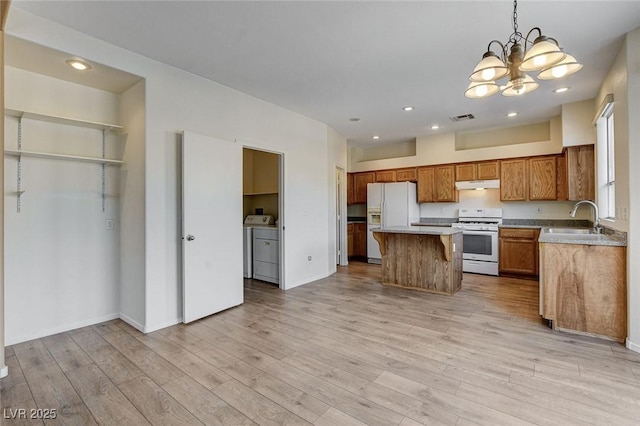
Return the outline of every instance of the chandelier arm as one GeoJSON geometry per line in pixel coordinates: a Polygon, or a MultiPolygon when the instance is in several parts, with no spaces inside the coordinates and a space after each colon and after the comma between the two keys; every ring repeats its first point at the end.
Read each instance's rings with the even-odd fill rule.
{"type": "MultiPolygon", "coordinates": [[[[528,32],[526,37],[525,40],[524,47],[526,51],[528,43],[533,44],[533,42],[531,41],[529,41],[529,37],[533,31],[537,30],[538,32],[538,37],[541,37],[542,35],[541,29],[538,27],[534,27],[528,32]]],[[[557,41],[554,39],[552,40],[558,45],[557,41]]]]}
{"type": "Polygon", "coordinates": [[[501,60],[506,63],[507,55],[507,50],[506,46],[500,41],[495,39],[488,44],[487,52],[491,51],[491,45],[495,43],[496,43],[500,46],[502,55],[501,56],[501,60]]]}

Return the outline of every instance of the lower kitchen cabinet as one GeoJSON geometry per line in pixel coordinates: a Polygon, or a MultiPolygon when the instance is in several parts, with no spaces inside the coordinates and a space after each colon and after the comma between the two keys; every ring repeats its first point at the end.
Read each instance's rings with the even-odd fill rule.
{"type": "Polygon", "coordinates": [[[279,249],[278,228],[254,228],[253,233],[253,278],[277,284],[279,283],[279,249]]]}
{"type": "Polygon", "coordinates": [[[499,274],[520,275],[533,277],[539,275],[538,240],[540,229],[526,228],[499,228],[499,274]]]}
{"type": "Polygon", "coordinates": [[[366,223],[349,223],[347,226],[348,257],[367,257],[367,230],[366,223]]]}
{"type": "Polygon", "coordinates": [[[541,268],[540,272],[540,314],[551,322],[553,329],[603,337],[621,342],[625,340],[627,332],[627,320],[626,247],[577,244],[562,244],[540,243],[541,268]]]}

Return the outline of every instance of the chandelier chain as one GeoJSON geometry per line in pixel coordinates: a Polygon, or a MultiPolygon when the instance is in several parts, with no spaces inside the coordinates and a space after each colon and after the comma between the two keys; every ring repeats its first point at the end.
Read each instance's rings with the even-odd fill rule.
{"type": "Polygon", "coordinates": [[[514,31],[511,35],[508,41],[508,44],[516,44],[520,42],[522,40],[523,36],[518,30],[518,24],[517,20],[518,16],[517,11],[517,0],[514,0],[513,5],[514,10],[513,11],[513,31],[514,31]]]}

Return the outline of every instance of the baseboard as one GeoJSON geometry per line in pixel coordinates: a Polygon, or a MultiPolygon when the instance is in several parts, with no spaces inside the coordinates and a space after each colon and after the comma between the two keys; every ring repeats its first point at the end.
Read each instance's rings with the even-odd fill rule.
{"type": "Polygon", "coordinates": [[[636,352],[640,353],[640,345],[632,342],[627,338],[626,341],[626,347],[631,350],[636,352]]]}
{"type": "Polygon", "coordinates": [[[147,334],[158,330],[178,324],[182,322],[182,318],[176,318],[176,319],[168,321],[162,323],[147,327],[144,327],[143,333],[147,334]]]}
{"type": "Polygon", "coordinates": [[[8,376],[8,368],[9,367],[5,366],[1,368],[0,369],[0,379],[8,376]]]}
{"type": "Polygon", "coordinates": [[[106,315],[72,323],[52,328],[39,331],[30,335],[26,335],[10,338],[6,338],[5,346],[8,346],[56,334],[104,322],[120,318],[120,313],[112,313],[106,315]]]}
{"type": "Polygon", "coordinates": [[[145,327],[141,324],[124,314],[120,313],[120,319],[133,327],[139,331],[144,333],[145,331],[144,332],[145,327]]]}

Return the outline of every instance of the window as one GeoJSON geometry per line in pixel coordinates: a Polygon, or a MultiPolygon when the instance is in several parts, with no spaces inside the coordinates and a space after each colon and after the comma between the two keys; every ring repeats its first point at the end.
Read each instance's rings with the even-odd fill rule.
{"type": "Polygon", "coordinates": [[[603,218],[614,220],[616,216],[615,199],[615,182],[614,115],[614,105],[612,96],[608,96],[605,101],[596,122],[597,130],[598,156],[598,204],[603,218]]]}

